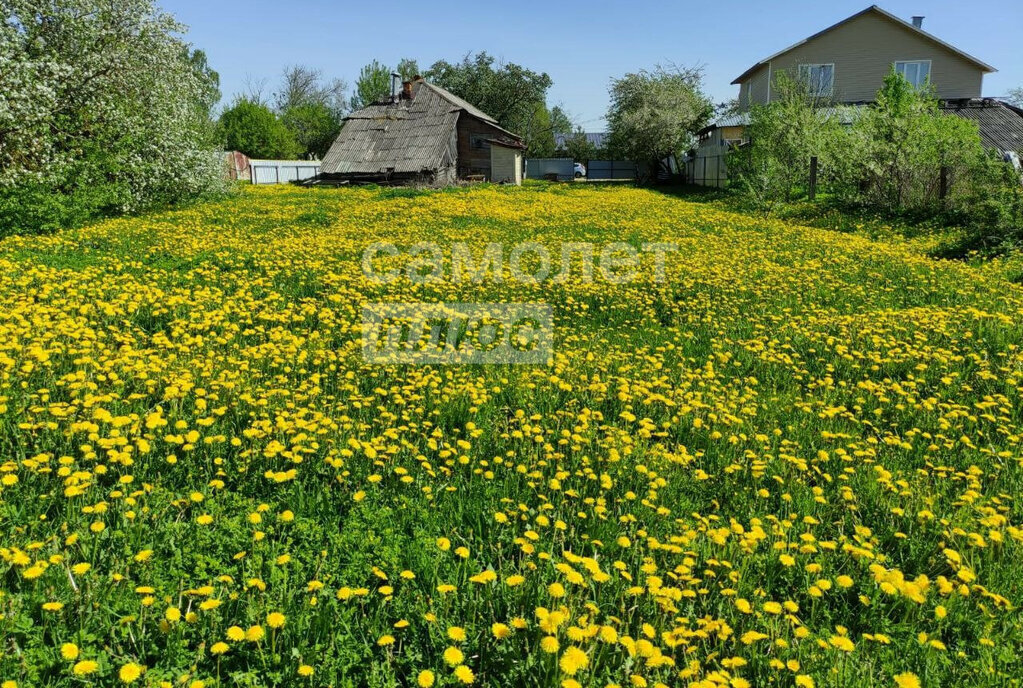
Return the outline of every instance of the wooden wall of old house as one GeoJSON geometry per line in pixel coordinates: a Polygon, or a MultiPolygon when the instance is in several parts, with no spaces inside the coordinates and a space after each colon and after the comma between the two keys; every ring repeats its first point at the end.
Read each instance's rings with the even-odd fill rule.
{"type": "Polygon", "coordinates": [[[485,143],[485,139],[506,136],[501,130],[487,123],[463,113],[458,119],[457,132],[458,176],[462,178],[472,175],[483,175],[488,181],[491,177],[491,152],[489,143],[485,143]]]}

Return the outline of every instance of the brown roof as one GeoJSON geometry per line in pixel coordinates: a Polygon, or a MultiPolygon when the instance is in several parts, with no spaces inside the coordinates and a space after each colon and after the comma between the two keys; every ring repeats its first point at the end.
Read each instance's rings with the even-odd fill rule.
{"type": "Polygon", "coordinates": [[[985,72],[994,72],[996,69],[933,35],[890,13],[876,5],[871,6],[850,16],[770,56],[759,61],[731,82],[732,86],[739,84],[747,77],[764,65],[784,54],[867,13],[875,13],[913,32],[950,51],[976,66],[985,72]]]}

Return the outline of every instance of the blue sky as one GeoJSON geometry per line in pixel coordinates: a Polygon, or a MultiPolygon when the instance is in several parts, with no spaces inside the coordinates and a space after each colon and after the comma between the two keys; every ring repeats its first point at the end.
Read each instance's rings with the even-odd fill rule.
{"type": "MultiPolygon", "coordinates": [[[[484,50],[501,59],[551,74],[554,84],[549,95],[550,104],[559,104],[589,131],[602,130],[609,78],[662,63],[705,66],[707,91],[718,101],[738,94],[730,82],[753,63],[868,6],[869,0],[795,0],[784,2],[749,0],[710,2],[591,2],[522,0],[512,3],[446,1],[429,5],[398,0],[385,3],[308,0],[293,2],[254,0],[163,0],[160,5],[190,27],[186,39],[206,51],[213,67],[220,72],[225,101],[244,89],[247,76],[276,83],[285,64],[306,64],[353,83],[362,65],[375,58],[393,67],[401,57],[414,57],[424,68],[438,59],[457,60],[466,53],[484,50]]],[[[1023,84],[1023,55],[1018,38],[1023,27],[1023,3],[1019,0],[887,0],[879,5],[897,16],[925,15],[924,29],[1000,70],[984,77],[984,96],[999,96],[1023,84]]]]}

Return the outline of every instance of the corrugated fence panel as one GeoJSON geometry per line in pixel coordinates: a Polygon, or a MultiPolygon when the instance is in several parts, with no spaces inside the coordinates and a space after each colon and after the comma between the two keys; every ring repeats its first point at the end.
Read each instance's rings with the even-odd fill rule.
{"type": "Polygon", "coordinates": [[[548,175],[553,174],[557,175],[558,180],[565,181],[574,179],[574,160],[570,158],[526,158],[526,168],[525,177],[532,179],[541,179],[548,175]]]}
{"type": "Polygon", "coordinates": [[[587,166],[587,178],[592,180],[595,179],[634,179],[636,176],[636,166],[634,162],[625,161],[590,160],[587,166]]]}
{"type": "Polygon", "coordinates": [[[320,173],[320,163],[315,161],[279,160],[250,160],[253,184],[271,184],[286,183],[311,178],[320,173]]]}

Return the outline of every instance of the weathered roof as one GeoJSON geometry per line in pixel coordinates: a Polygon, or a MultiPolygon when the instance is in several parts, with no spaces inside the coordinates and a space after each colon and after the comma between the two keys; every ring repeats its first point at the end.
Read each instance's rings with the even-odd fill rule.
{"type": "Polygon", "coordinates": [[[794,44],[759,61],[731,82],[733,86],[739,84],[747,77],[761,67],[782,55],[816,38],[868,13],[874,13],[896,23],[902,27],[919,35],[930,41],[935,43],[952,52],[986,72],[994,72],[996,69],[948,43],[875,5],[870,6],[794,44]]]}
{"type": "MultiPolygon", "coordinates": [[[[599,149],[604,147],[607,134],[604,132],[586,132],[584,135],[588,143],[599,149]]],[[[560,149],[564,149],[568,141],[575,137],[577,133],[554,133],[555,146],[560,149]]]]}
{"type": "Polygon", "coordinates": [[[340,133],[321,163],[321,174],[416,174],[455,164],[454,153],[456,124],[461,113],[477,118],[517,141],[518,136],[499,127],[493,118],[442,88],[421,80],[414,83],[412,98],[393,103],[385,101],[362,108],[347,117],[340,133]]]}
{"type": "Polygon", "coordinates": [[[1023,110],[989,98],[944,101],[941,105],[942,111],[976,122],[980,131],[981,140],[985,147],[996,149],[1003,153],[1012,151],[1023,153],[1023,110]]]}
{"type": "MultiPolygon", "coordinates": [[[[848,105],[827,106],[819,109],[830,118],[836,118],[843,125],[850,125],[867,104],[852,104],[848,105]]],[[[702,129],[697,133],[703,133],[717,128],[749,125],[751,114],[748,112],[736,113],[722,116],[702,129]]]]}

